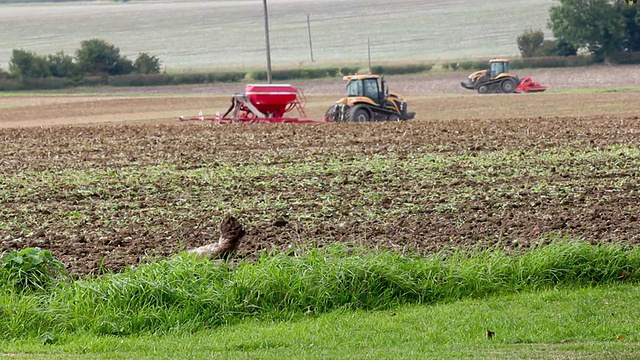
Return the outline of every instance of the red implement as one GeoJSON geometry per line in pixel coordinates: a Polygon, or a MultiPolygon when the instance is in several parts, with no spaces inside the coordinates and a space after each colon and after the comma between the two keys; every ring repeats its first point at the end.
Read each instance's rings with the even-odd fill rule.
{"type": "Polygon", "coordinates": [[[180,117],[179,121],[187,121],[191,120],[200,121],[209,121],[222,124],[231,123],[310,123],[325,122],[323,121],[307,120],[289,116],[285,118],[285,114],[295,109],[302,118],[306,117],[304,110],[306,99],[304,95],[299,89],[287,84],[247,84],[245,90],[245,94],[236,94],[232,96],[231,105],[225,114],[221,116],[218,111],[215,116],[211,117],[204,116],[201,112],[199,116],[190,118],[180,117]]]}
{"type": "Polygon", "coordinates": [[[516,93],[529,92],[542,92],[546,90],[548,86],[543,86],[539,83],[535,82],[530,78],[524,78],[516,88],[515,91],[516,93]]]}

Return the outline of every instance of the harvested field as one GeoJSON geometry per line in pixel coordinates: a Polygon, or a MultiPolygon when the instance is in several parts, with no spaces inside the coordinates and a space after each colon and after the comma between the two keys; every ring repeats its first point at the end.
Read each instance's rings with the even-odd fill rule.
{"type": "MultiPolygon", "coordinates": [[[[595,242],[640,243],[640,105],[638,92],[556,93],[481,96],[471,92],[411,90],[416,79],[399,77],[388,81],[393,88],[404,90],[417,119],[398,123],[222,126],[176,122],[176,116],[226,109],[229,97],[211,89],[181,88],[179,96],[166,89],[151,96],[138,94],[0,97],[0,168],[4,177],[0,185],[0,249],[7,250],[35,246],[51,250],[76,275],[119,270],[149,257],[163,257],[217,240],[217,226],[223,215],[233,214],[245,224],[247,234],[237,256],[252,258],[267,251],[291,251],[340,242],[406,253],[426,254],[443,249],[497,246],[514,251],[543,243],[551,236],[569,236],[595,242]]],[[[325,81],[306,83],[309,90],[308,116],[317,119],[337,96],[330,95],[325,81]]],[[[627,86],[628,76],[617,86],[627,86]]]]}

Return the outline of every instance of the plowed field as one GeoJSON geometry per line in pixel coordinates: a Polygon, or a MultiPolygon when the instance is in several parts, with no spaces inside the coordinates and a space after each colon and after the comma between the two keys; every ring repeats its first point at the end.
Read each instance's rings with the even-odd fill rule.
{"type": "MultiPolygon", "coordinates": [[[[595,242],[640,243],[640,92],[552,93],[517,95],[482,95],[461,91],[428,91],[429,83],[400,77],[390,86],[403,90],[417,119],[395,123],[220,126],[197,122],[179,123],[176,116],[227,109],[230,85],[206,88],[155,89],[153,96],[121,92],[118,96],[57,95],[0,97],[0,250],[7,250],[35,246],[51,250],[74,274],[119,271],[148,257],[163,257],[217,240],[217,224],[226,213],[237,216],[248,230],[237,256],[253,258],[266,251],[291,251],[336,243],[348,243],[400,252],[426,254],[442,249],[497,246],[513,251],[544,243],[560,235],[595,242]]],[[[322,90],[326,82],[309,83],[307,117],[318,118],[337,96],[322,90]]]]}

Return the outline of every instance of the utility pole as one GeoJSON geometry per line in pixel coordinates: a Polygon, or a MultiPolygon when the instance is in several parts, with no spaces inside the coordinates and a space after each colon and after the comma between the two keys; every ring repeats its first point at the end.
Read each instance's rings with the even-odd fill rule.
{"type": "Polygon", "coordinates": [[[268,19],[267,0],[263,0],[264,7],[265,29],[266,50],[267,66],[267,80],[270,85],[272,82],[271,59],[270,51],[269,30],[268,19]]]}
{"type": "Polygon", "coordinates": [[[314,62],[313,52],[312,39],[311,35],[310,18],[310,14],[307,15],[308,33],[310,49],[311,62],[314,62]]]}
{"type": "Polygon", "coordinates": [[[370,39],[368,36],[368,62],[369,72],[371,72],[371,52],[370,39]]]}

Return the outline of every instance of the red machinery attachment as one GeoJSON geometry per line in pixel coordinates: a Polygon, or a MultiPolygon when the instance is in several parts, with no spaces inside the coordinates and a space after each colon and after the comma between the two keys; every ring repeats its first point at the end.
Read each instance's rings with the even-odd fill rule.
{"type": "Polygon", "coordinates": [[[535,82],[530,78],[526,78],[522,79],[522,80],[515,90],[516,93],[529,92],[542,92],[546,90],[548,86],[543,86],[539,83],[535,82]]]}
{"type": "Polygon", "coordinates": [[[180,117],[180,121],[196,120],[199,121],[211,121],[215,123],[305,123],[325,122],[324,121],[306,120],[293,117],[285,117],[286,114],[296,108],[301,118],[307,117],[304,111],[306,100],[304,95],[299,89],[287,84],[247,84],[245,88],[245,94],[234,94],[231,99],[231,105],[225,114],[221,116],[218,112],[214,117],[205,117],[201,112],[199,116],[190,118],[180,117]]]}

